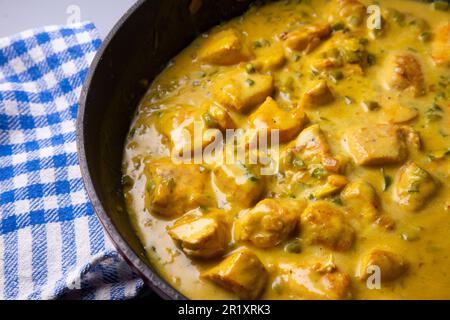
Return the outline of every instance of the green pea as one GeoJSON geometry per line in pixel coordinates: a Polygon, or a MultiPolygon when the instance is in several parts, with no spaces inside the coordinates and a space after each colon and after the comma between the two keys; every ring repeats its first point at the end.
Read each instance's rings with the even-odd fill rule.
{"type": "Polygon", "coordinates": [[[284,249],[286,252],[296,254],[301,253],[302,250],[300,242],[296,239],[286,244],[286,245],[284,248],[284,249]]]}
{"type": "Polygon", "coordinates": [[[336,83],[340,80],[344,78],[342,71],[338,70],[331,70],[329,74],[329,76],[330,80],[334,83],[336,83]]]}
{"type": "Polygon", "coordinates": [[[255,81],[251,79],[247,79],[246,82],[249,86],[253,86],[255,83],[255,81]]]}

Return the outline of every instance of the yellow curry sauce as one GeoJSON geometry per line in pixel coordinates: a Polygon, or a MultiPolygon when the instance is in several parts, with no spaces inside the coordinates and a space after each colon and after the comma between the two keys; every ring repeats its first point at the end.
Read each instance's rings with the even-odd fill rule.
{"type": "Polygon", "coordinates": [[[126,142],[123,163],[124,193],[131,221],[148,254],[149,261],[167,281],[187,297],[195,299],[409,299],[450,298],[450,13],[445,3],[428,4],[412,1],[313,0],[309,1],[283,1],[252,7],[247,13],[203,34],[171,61],[150,87],[139,107],[126,142]],[[227,129],[267,128],[280,130],[280,171],[273,175],[260,175],[258,167],[245,164],[178,164],[170,159],[171,150],[182,150],[185,140],[179,138],[179,128],[191,130],[194,119],[208,128],[227,129]],[[376,3],[381,13],[381,29],[372,29],[373,9],[366,9],[376,3]]]}

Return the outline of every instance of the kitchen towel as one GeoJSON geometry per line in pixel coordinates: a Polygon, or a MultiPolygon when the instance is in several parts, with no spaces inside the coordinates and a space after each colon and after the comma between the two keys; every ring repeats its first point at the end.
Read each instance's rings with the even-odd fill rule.
{"type": "Polygon", "coordinates": [[[26,31],[10,37],[0,39],[0,299],[49,299],[66,298],[89,299],[124,299],[134,297],[142,286],[142,280],[135,275],[114,248],[97,219],[84,189],[77,158],[75,127],[79,95],[88,67],[101,43],[95,26],[90,22],[67,26],[52,26],[26,31]]]}

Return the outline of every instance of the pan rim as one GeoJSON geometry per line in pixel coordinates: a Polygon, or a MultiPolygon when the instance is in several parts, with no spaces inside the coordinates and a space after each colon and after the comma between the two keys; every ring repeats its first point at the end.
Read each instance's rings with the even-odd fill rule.
{"type": "Polygon", "coordinates": [[[103,41],[101,46],[92,61],[82,87],[78,105],[76,127],[76,133],[77,155],[83,181],[88,197],[99,220],[114,246],[125,260],[162,299],[186,300],[187,298],[175,289],[155,271],[150,268],[131,248],[117,229],[102,204],[94,187],[86,157],[85,148],[85,115],[87,98],[89,93],[94,76],[105,52],[117,33],[136,11],[140,9],[147,0],[138,0],[120,19],[114,26],[103,41]]]}

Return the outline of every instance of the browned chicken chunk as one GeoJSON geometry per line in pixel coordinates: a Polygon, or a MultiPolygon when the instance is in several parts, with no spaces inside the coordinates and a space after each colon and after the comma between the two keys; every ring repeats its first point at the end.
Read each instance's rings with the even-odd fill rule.
{"type": "Polygon", "coordinates": [[[194,216],[186,216],[176,221],[168,230],[169,235],[175,240],[179,242],[184,252],[190,256],[200,258],[210,258],[222,255],[226,250],[230,236],[230,230],[229,225],[225,222],[225,218],[223,215],[216,213],[210,213],[206,215],[198,217],[194,216]]]}
{"type": "Polygon", "coordinates": [[[354,238],[354,230],[347,222],[341,209],[334,205],[326,201],[319,201],[312,203],[305,209],[301,215],[301,224],[300,226],[302,238],[308,242],[314,244],[322,245],[333,250],[342,251],[346,251],[352,246],[354,238]]]}
{"type": "Polygon", "coordinates": [[[292,50],[303,51],[307,53],[312,51],[320,44],[322,40],[329,36],[331,32],[331,28],[329,24],[320,24],[318,23],[316,24],[304,26],[287,34],[285,41],[286,46],[292,50]]]}
{"type": "Polygon", "coordinates": [[[243,70],[232,70],[219,77],[213,86],[212,91],[213,95],[223,106],[242,112],[263,102],[272,92],[274,88],[273,80],[273,76],[255,73],[253,74],[249,74],[243,70]]]}
{"type": "MultiPolygon", "coordinates": [[[[228,203],[231,202],[238,204],[244,208],[252,207],[258,200],[264,189],[264,182],[257,168],[253,168],[249,165],[243,164],[239,162],[232,164],[224,164],[219,166],[213,170],[213,183],[221,194],[218,198],[224,197],[222,200],[228,203]]],[[[219,204],[219,207],[228,205],[226,204],[219,204]]]]}
{"type": "Polygon", "coordinates": [[[394,183],[394,200],[404,209],[412,211],[418,210],[425,206],[426,202],[437,192],[437,184],[435,180],[427,171],[420,167],[414,162],[410,161],[398,170],[394,183]]]}
{"type": "Polygon", "coordinates": [[[289,145],[288,150],[300,156],[302,160],[309,164],[321,164],[328,170],[332,172],[338,172],[340,168],[340,161],[332,155],[330,148],[323,133],[318,124],[314,124],[304,129],[294,141],[289,145]]]}
{"type": "Polygon", "coordinates": [[[408,270],[408,265],[406,261],[399,255],[389,251],[377,249],[374,249],[365,255],[361,260],[359,273],[362,280],[366,280],[369,276],[374,275],[379,270],[381,282],[387,282],[392,281],[398,278],[404,274],[408,270]]]}
{"type": "Polygon", "coordinates": [[[264,266],[256,255],[248,249],[244,249],[229,256],[219,264],[211,269],[202,274],[202,278],[210,280],[222,287],[235,293],[240,299],[256,299],[263,293],[268,276],[267,272],[264,266]]]}
{"type": "Polygon", "coordinates": [[[425,80],[423,74],[421,65],[416,57],[412,54],[396,54],[388,59],[387,79],[387,83],[390,88],[400,91],[407,91],[412,93],[412,95],[416,97],[421,96],[425,93],[425,80]]]}
{"type": "Polygon", "coordinates": [[[249,241],[255,246],[263,248],[274,247],[287,238],[296,227],[301,213],[304,209],[306,205],[304,201],[285,199],[264,199],[249,211],[241,216],[236,220],[234,228],[236,240],[249,241]]]}
{"type": "Polygon", "coordinates": [[[156,214],[170,218],[176,217],[181,215],[188,211],[201,206],[213,206],[216,200],[208,197],[210,187],[210,174],[201,170],[201,166],[190,164],[175,164],[168,159],[154,160],[145,166],[145,173],[147,178],[146,197],[146,206],[149,211],[156,214]]]}
{"type": "Polygon", "coordinates": [[[279,274],[274,281],[278,286],[280,292],[292,299],[317,300],[339,300],[351,298],[351,280],[349,275],[338,270],[326,271],[317,270],[315,267],[299,265],[285,264],[280,264],[279,269],[279,274]]]}
{"type": "Polygon", "coordinates": [[[361,165],[376,165],[397,163],[402,162],[407,154],[406,144],[405,143],[402,135],[397,126],[386,124],[377,124],[369,126],[351,129],[347,133],[344,138],[344,144],[356,164],[361,165]]]}
{"type": "Polygon", "coordinates": [[[240,32],[234,29],[228,29],[219,32],[213,35],[208,39],[206,41],[200,49],[197,57],[202,61],[212,64],[221,65],[232,65],[248,59],[251,55],[249,50],[240,32]]]}
{"type": "Polygon", "coordinates": [[[303,107],[313,107],[325,105],[330,103],[334,101],[334,97],[333,94],[328,86],[327,81],[321,80],[315,83],[314,83],[312,87],[307,90],[303,95],[299,104],[303,107]]]}
{"type": "Polygon", "coordinates": [[[290,112],[284,110],[277,104],[278,103],[269,96],[265,101],[254,113],[249,116],[249,120],[251,127],[257,129],[278,130],[280,143],[289,141],[298,135],[298,134],[307,121],[306,115],[302,109],[297,109],[290,112]]]}

